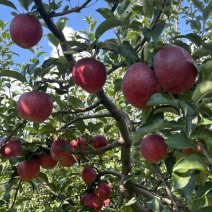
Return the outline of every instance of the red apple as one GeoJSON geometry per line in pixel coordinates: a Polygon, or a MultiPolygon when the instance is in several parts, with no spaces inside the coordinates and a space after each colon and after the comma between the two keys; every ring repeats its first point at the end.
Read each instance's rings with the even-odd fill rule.
{"type": "Polygon", "coordinates": [[[90,207],[94,209],[96,212],[101,211],[101,210],[103,206],[103,202],[96,198],[97,197],[93,194],[95,193],[90,193],[86,195],[84,202],[84,206],[90,207]]]}
{"type": "Polygon", "coordinates": [[[74,165],[76,163],[77,163],[76,159],[75,158],[72,154],[68,153],[70,154],[66,157],[62,158],[59,162],[63,167],[70,167],[74,165]]]}
{"type": "Polygon", "coordinates": [[[39,91],[29,91],[31,92],[26,92],[21,95],[18,100],[17,105],[17,110],[20,117],[26,120],[33,121],[31,122],[36,122],[40,123],[48,119],[52,112],[53,106],[53,102],[50,96],[47,94],[43,92],[39,91]]]}
{"type": "Polygon", "coordinates": [[[164,90],[173,94],[179,94],[184,92],[190,89],[194,84],[197,74],[197,70],[194,64],[193,58],[191,56],[186,50],[178,46],[169,46],[159,50],[154,57],[153,62],[154,71],[156,76],[157,80],[164,90]]]}
{"type": "Polygon", "coordinates": [[[95,93],[99,91],[104,86],[107,76],[106,68],[105,67],[103,63],[93,58],[83,58],[79,60],[78,60],[74,66],[72,71],[72,75],[74,82],[84,90],[88,92],[89,93],[95,93]]]}
{"type": "Polygon", "coordinates": [[[69,157],[71,153],[67,150],[63,150],[62,147],[65,147],[70,148],[70,143],[67,141],[62,139],[58,139],[54,141],[51,146],[50,151],[51,156],[54,160],[59,161],[63,160],[65,158],[69,157]]]}
{"type": "Polygon", "coordinates": [[[40,155],[38,157],[38,161],[40,166],[45,169],[51,169],[56,166],[57,162],[58,161],[56,161],[52,158],[50,154],[44,151],[42,151],[40,155]]]}
{"type": "Polygon", "coordinates": [[[97,135],[93,137],[91,141],[91,145],[96,149],[98,149],[98,148],[106,146],[108,143],[108,141],[105,136],[101,135],[97,135]]]}
{"type": "Polygon", "coordinates": [[[7,159],[8,159],[14,156],[20,156],[21,154],[22,149],[22,145],[21,141],[17,140],[13,140],[15,141],[10,141],[3,145],[1,149],[1,152],[0,152],[3,157],[7,159]]]}
{"type": "Polygon", "coordinates": [[[42,36],[43,32],[43,31],[42,27],[40,23],[34,16],[27,14],[19,14],[15,16],[11,22],[10,27],[10,34],[11,38],[15,44],[16,43],[19,46],[23,48],[30,48],[36,45],[40,40],[42,36]]]}
{"type": "Polygon", "coordinates": [[[110,204],[110,199],[106,199],[105,201],[104,199],[104,204],[105,206],[109,206],[110,204]]]}
{"type": "Polygon", "coordinates": [[[149,68],[147,64],[145,63],[138,62],[130,66],[124,76],[122,82],[122,91],[126,101],[132,105],[137,108],[145,108],[147,100],[154,94],[160,92],[160,87],[157,81],[153,71],[149,68]]]}
{"type": "Polygon", "coordinates": [[[35,179],[38,175],[40,171],[40,166],[38,162],[38,161],[33,158],[30,159],[26,161],[26,160],[22,162],[19,162],[19,163],[17,167],[17,171],[20,178],[25,181],[31,181],[35,179]]]}
{"type": "Polygon", "coordinates": [[[141,153],[144,158],[151,163],[155,163],[158,162],[166,156],[168,152],[167,150],[167,146],[165,142],[163,137],[157,134],[151,134],[153,135],[149,135],[144,138],[141,143],[140,148],[141,153]]]}
{"type": "MultiPolygon", "coordinates": [[[[85,139],[81,137],[77,137],[77,138],[70,141],[71,148],[74,150],[82,150],[86,149],[87,145],[87,143],[85,139]]],[[[76,158],[77,156],[77,158],[81,155],[79,154],[74,154],[76,158]]]]}
{"type": "Polygon", "coordinates": [[[84,201],[86,197],[86,196],[89,194],[85,193],[81,195],[80,198],[80,204],[83,205],[84,205],[84,201]]]}
{"type": "Polygon", "coordinates": [[[90,184],[94,182],[95,182],[95,181],[97,177],[97,173],[95,169],[92,167],[88,166],[86,167],[82,170],[82,174],[81,175],[83,180],[86,184],[90,184]]]}
{"type": "Polygon", "coordinates": [[[111,196],[111,189],[108,185],[108,184],[104,182],[100,182],[97,187],[94,191],[95,196],[100,200],[103,201],[107,199],[111,196]]]}

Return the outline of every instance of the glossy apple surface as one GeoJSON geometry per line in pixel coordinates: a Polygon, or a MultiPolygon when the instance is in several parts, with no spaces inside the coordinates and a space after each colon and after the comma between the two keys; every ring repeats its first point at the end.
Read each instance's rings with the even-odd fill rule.
{"type": "Polygon", "coordinates": [[[25,120],[41,123],[48,119],[52,112],[53,106],[53,102],[50,96],[44,92],[38,91],[29,91],[31,92],[26,92],[22,94],[19,98],[17,102],[17,109],[19,116],[25,120]]]}
{"type": "Polygon", "coordinates": [[[10,24],[10,35],[13,42],[22,48],[30,48],[36,45],[40,40],[42,36],[43,32],[43,31],[42,27],[40,23],[34,16],[27,14],[17,14],[13,19],[10,24]]]}
{"type": "Polygon", "coordinates": [[[184,49],[178,46],[169,46],[159,50],[154,57],[153,62],[154,71],[158,82],[164,90],[165,91],[174,94],[179,94],[185,92],[191,88],[194,85],[197,74],[197,69],[194,64],[194,61],[190,54],[184,49]]]}
{"type": "Polygon", "coordinates": [[[122,82],[122,91],[125,98],[128,103],[137,108],[144,108],[146,107],[146,103],[151,96],[156,93],[160,92],[160,87],[157,81],[153,71],[149,68],[147,64],[145,63],[138,62],[130,66],[124,76],[122,82]]]}
{"type": "Polygon", "coordinates": [[[78,60],[74,66],[72,71],[72,75],[74,82],[84,90],[88,92],[89,93],[95,93],[99,91],[104,85],[106,81],[107,75],[106,69],[103,63],[93,58],[83,58],[79,60],[78,60]]]}

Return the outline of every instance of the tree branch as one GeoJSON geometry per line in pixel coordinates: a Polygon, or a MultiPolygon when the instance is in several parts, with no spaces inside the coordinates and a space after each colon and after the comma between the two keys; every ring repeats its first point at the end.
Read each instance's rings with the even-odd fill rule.
{"type": "MultiPolygon", "coordinates": [[[[156,26],[159,20],[162,13],[162,10],[161,10],[159,11],[158,12],[156,16],[155,16],[151,24],[151,30],[153,30],[156,26]]],[[[138,53],[142,47],[143,47],[146,42],[147,41],[145,37],[141,40],[141,42],[134,48],[138,53]]],[[[164,0],[162,7],[162,9],[165,5],[167,0],[164,0]]]]}
{"type": "Polygon", "coordinates": [[[58,115],[65,114],[73,114],[85,112],[89,111],[95,108],[101,104],[100,100],[99,102],[98,100],[97,102],[90,106],[85,108],[79,108],[72,110],[65,110],[55,111],[51,114],[57,115],[60,114],[58,115]]]}
{"type": "MultiPolygon", "coordinates": [[[[54,35],[60,42],[61,43],[66,41],[66,39],[63,33],[55,24],[52,20],[50,14],[48,14],[43,5],[42,1],[40,0],[34,0],[35,5],[39,8],[37,9],[42,17],[47,26],[54,35]]],[[[72,54],[66,54],[64,55],[67,61],[71,62],[75,62],[75,61],[72,54]]],[[[61,45],[63,52],[68,52],[69,50],[69,46],[67,45],[61,45]]]]}
{"type": "Polygon", "coordinates": [[[88,1],[84,1],[86,2],[81,5],[82,6],[75,7],[69,10],[62,12],[56,13],[52,13],[51,12],[50,17],[56,17],[66,15],[72,13],[74,13],[79,12],[89,4],[92,0],[86,0],[88,1]]]}
{"type": "Polygon", "coordinates": [[[61,131],[65,129],[70,125],[80,120],[88,119],[97,118],[108,117],[112,117],[110,113],[106,113],[102,114],[98,114],[83,116],[79,116],[75,118],[71,121],[64,125],[58,130],[61,131]]]}
{"type": "Polygon", "coordinates": [[[167,181],[166,183],[160,169],[159,168],[156,164],[152,164],[152,165],[154,168],[156,172],[156,173],[161,180],[165,188],[166,192],[168,196],[171,200],[173,205],[174,205],[175,209],[176,212],[180,212],[179,211],[177,204],[174,199],[171,191],[167,185],[167,181]]]}

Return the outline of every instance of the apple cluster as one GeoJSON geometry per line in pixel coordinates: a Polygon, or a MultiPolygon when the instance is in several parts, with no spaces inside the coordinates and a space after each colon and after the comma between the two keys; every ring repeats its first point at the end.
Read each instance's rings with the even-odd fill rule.
{"type": "MultiPolygon", "coordinates": [[[[26,160],[19,162],[17,168],[17,172],[20,178],[25,181],[32,181],[38,176],[40,171],[40,167],[47,169],[51,169],[55,167],[58,163],[64,167],[70,167],[77,163],[81,156],[80,151],[90,148],[89,145],[96,149],[106,146],[108,142],[105,136],[101,135],[97,135],[92,138],[90,142],[86,141],[83,137],[77,137],[69,142],[63,139],[57,138],[51,145],[50,149],[43,149],[38,153],[33,154],[26,160]],[[76,153],[70,154],[70,149],[72,152],[76,151],[76,153]]],[[[2,158],[9,159],[13,157],[21,156],[26,159],[23,149],[23,143],[19,140],[14,137],[12,137],[9,141],[2,146],[0,151],[2,158]]],[[[89,184],[90,182],[85,180],[85,182],[89,184]]],[[[91,178],[87,179],[91,181],[91,178]]],[[[102,154],[101,152],[97,154],[102,154]]],[[[95,178],[93,182],[97,179],[95,178]]],[[[87,176],[89,175],[84,175],[87,176]]]]}
{"type": "Polygon", "coordinates": [[[82,176],[82,180],[88,185],[90,185],[89,187],[89,191],[81,195],[80,200],[80,204],[84,206],[89,207],[96,211],[101,211],[101,210],[104,206],[108,206],[110,203],[110,197],[112,192],[112,188],[111,184],[109,184],[103,181],[100,181],[96,182],[97,178],[98,178],[98,174],[95,168],[94,168],[90,166],[87,166],[83,168],[81,176],[82,176]]]}
{"type": "Polygon", "coordinates": [[[138,62],[130,66],[124,76],[122,82],[122,91],[124,96],[128,103],[137,108],[145,108],[148,100],[153,94],[161,92],[167,92],[173,94],[180,94],[185,92],[192,88],[193,84],[194,85],[197,74],[197,69],[191,56],[186,50],[178,46],[172,45],[161,49],[157,52],[153,59],[153,71],[145,62],[138,62]]]}

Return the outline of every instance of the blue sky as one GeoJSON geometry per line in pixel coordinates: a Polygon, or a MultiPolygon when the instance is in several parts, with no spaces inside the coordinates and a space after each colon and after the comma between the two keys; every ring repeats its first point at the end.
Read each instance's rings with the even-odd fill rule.
{"type": "MultiPolygon", "coordinates": [[[[93,17],[94,18],[98,20],[98,24],[97,25],[101,23],[105,19],[95,10],[98,8],[103,8],[107,7],[107,3],[103,0],[99,0],[87,8],[83,9],[82,11],[83,12],[70,14],[67,16],[69,19],[67,22],[67,26],[72,28],[76,31],[84,29],[86,29],[87,23],[82,20],[86,17],[84,15],[89,16],[91,13],[93,17]]],[[[14,60],[18,60],[21,63],[29,63],[29,58],[33,58],[33,53],[30,51],[26,49],[22,49],[19,47],[13,44],[12,51],[18,52],[20,56],[15,56],[14,60]]],[[[1,20],[10,22],[11,21],[13,17],[10,12],[15,12],[15,10],[9,7],[4,6],[0,4],[0,12],[1,10],[0,16],[1,20]]],[[[52,49],[49,45],[47,38],[44,36],[39,43],[39,46],[42,46],[42,51],[48,52],[47,53],[43,55],[43,59],[49,56],[52,49]]],[[[17,6],[19,5],[17,4],[16,4],[19,13],[27,12],[22,8],[17,6]]],[[[50,32],[49,31],[49,30],[43,27],[44,31],[44,35],[50,32]]],[[[107,33],[101,38],[107,38],[109,33],[113,32],[111,31],[107,33]]],[[[84,1],[73,1],[76,2],[80,2],[81,5],[84,1]]],[[[64,1],[65,4],[68,1],[64,1]]],[[[49,2],[45,0],[44,2],[49,2]]],[[[70,5],[73,6],[77,6],[75,5],[70,5]]],[[[115,36],[114,33],[112,36],[115,36]]],[[[9,23],[8,26],[9,28],[9,23]]],[[[110,36],[111,37],[111,33],[110,36]]]]}
{"type": "MultiPolygon", "coordinates": [[[[91,14],[93,18],[97,19],[99,21],[98,24],[102,22],[104,19],[97,11],[96,13],[96,9],[102,7],[107,7],[107,3],[104,1],[100,0],[93,4],[87,8],[86,8],[81,11],[83,12],[70,14],[67,16],[69,19],[67,22],[67,26],[72,28],[76,31],[86,29],[87,24],[83,19],[91,14]]],[[[33,56],[34,56],[32,52],[26,49],[22,49],[19,47],[15,45],[12,46],[12,51],[18,52],[20,56],[15,56],[14,60],[18,60],[21,63],[29,63],[29,58],[33,58],[33,56]]],[[[1,11],[0,15],[0,19],[6,22],[6,21],[10,22],[11,21],[13,17],[10,12],[16,12],[14,9],[3,5],[0,5],[0,11],[1,11]]],[[[52,49],[49,45],[48,40],[45,35],[39,43],[39,46],[42,46],[42,51],[48,52],[42,57],[44,58],[49,56],[52,49]]],[[[27,12],[21,7],[17,4],[14,3],[18,9],[18,13],[23,13],[27,12]]],[[[44,34],[44,35],[49,33],[50,31],[44,27],[43,26],[44,34]]],[[[76,1],[82,3],[85,1],[76,1]]],[[[77,5],[73,5],[71,6],[75,6],[77,5]]],[[[43,1],[46,2],[48,1],[43,1]]],[[[64,3],[66,2],[65,0],[64,3]]],[[[9,23],[8,26],[9,28],[9,23]]]]}

